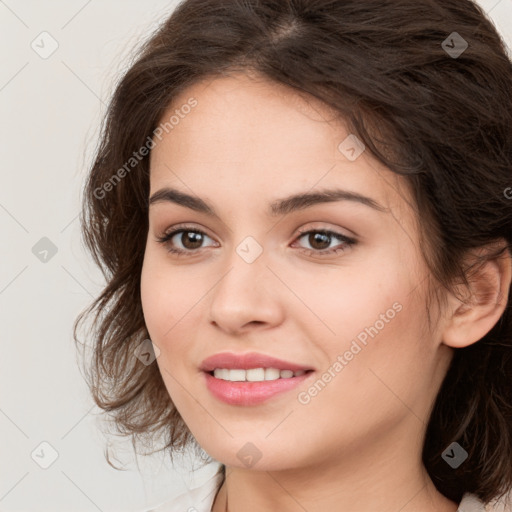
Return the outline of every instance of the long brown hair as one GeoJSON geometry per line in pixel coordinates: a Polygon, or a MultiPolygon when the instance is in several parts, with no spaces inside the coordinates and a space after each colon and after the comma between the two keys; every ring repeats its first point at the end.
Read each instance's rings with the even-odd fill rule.
{"type": "MultiPolygon", "coordinates": [[[[92,360],[86,364],[88,383],[97,405],[110,414],[119,432],[141,442],[164,435],[163,450],[177,451],[196,443],[168,395],[156,364],[143,365],[133,352],[148,337],[140,300],[140,279],[148,227],[149,162],[144,146],[151,148],[164,113],[177,95],[199,80],[239,71],[254,71],[271,80],[321,100],[341,116],[372,154],[391,170],[405,177],[413,192],[424,257],[438,285],[450,291],[456,281],[468,283],[468,271],[462,260],[469,250],[503,239],[509,252],[512,240],[512,65],[504,43],[480,6],[469,0],[184,0],[142,46],[136,59],[117,86],[109,106],[96,155],[85,187],[81,217],[84,241],[106,278],[104,291],[76,320],[74,336],[83,320],[95,313],[88,337],[93,339],[92,360]]],[[[485,502],[505,493],[512,483],[512,318],[509,295],[507,309],[488,335],[467,348],[457,349],[434,405],[427,429],[422,459],[439,492],[458,503],[464,492],[472,492],[485,502]],[[460,467],[454,470],[440,457],[445,448],[456,440],[470,455],[460,467]]]]}

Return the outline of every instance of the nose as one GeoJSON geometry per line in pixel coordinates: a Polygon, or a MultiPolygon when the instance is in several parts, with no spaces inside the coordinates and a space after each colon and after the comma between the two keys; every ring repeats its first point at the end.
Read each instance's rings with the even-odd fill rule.
{"type": "Polygon", "coordinates": [[[280,290],[284,286],[267,266],[266,260],[261,256],[250,264],[235,254],[228,269],[219,280],[211,292],[209,314],[211,323],[218,328],[229,334],[239,334],[256,328],[260,329],[277,326],[283,321],[284,313],[280,290]]]}

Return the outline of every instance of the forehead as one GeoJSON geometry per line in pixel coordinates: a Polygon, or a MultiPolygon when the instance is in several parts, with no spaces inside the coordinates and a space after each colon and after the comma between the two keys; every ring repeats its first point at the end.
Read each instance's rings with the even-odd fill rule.
{"type": "Polygon", "coordinates": [[[162,119],[164,121],[186,104],[190,97],[197,101],[197,105],[177,123],[169,134],[176,144],[186,141],[185,150],[193,148],[194,158],[200,158],[203,148],[211,152],[214,146],[219,156],[229,156],[229,160],[246,160],[257,156],[259,160],[267,156],[275,159],[278,154],[284,157],[289,156],[295,151],[306,157],[309,149],[313,149],[317,158],[321,152],[325,159],[332,159],[334,152],[332,147],[345,131],[340,124],[328,123],[326,119],[332,118],[333,114],[328,115],[323,109],[327,109],[316,99],[296,92],[290,88],[259,78],[248,77],[244,74],[238,74],[231,77],[217,77],[194,85],[175,98],[162,119]]]}
{"type": "Polygon", "coordinates": [[[151,193],[163,186],[186,186],[199,194],[199,190],[214,197],[220,190],[237,192],[248,199],[260,196],[284,195],[313,188],[317,183],[321,188],[335,186],[371,194],[384,206],[398,205],[406,195],[403,179],[386,168],[365,150],[355,161],[349,160],[339,147],[351,135],[342,118],[330,107],[311,96],[257,76],[249,76],[243,73],[227,77],[213,77],[194,84],[177,96],[161,118],[161,125],[174,116],[175,122],[156,143],[151,152],[151,193]],[[184,108],[192,98],[196,103],[192,109],[184,108]]]}

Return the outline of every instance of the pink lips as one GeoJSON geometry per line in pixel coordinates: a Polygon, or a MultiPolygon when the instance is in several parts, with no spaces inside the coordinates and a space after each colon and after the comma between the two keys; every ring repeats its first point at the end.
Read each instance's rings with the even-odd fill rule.
{"type": "Polygon", "coordinates": [[[264,368],[275,368],[281,370],[289,370],[293,371],[308,370],[312,370],[311,367],[300,365],[271,357],[263,354],[255,353],[237,354],[225,352],[214,355],[205,359],[202,363],[200,369],[206,372],[212,371],[216,368],[241,369],[264,368]]]}
{"type": "Polygon", "coordinates": [[[218,399],[231,405],[238,405],[249,406],[259,404],[278,394],[293,389],[310,376],[313,371],[310,367],[293,363],[256,353],[239,354],[229,353],[220,353],[205,359],[202,363],[200,368],[204,373],[207,388],[218,399]],[[210,374],[216,368],[239,369],[266,368],[275,368],[281,370],[290,370],[294,372],[302,370],[307,372],[300,376],[260,382],[233,382],[216,378],[210,374]]]}

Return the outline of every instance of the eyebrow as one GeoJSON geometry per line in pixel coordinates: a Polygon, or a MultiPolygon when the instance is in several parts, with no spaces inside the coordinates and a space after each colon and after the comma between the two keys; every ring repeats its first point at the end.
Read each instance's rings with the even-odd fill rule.
{"type": "MultiPolygon", "coordinates": [[[[275,217],[288,214],[292,212],[305,209],[318,204],[340,201],[350,201],[362,204],[380,212],[389,211],[373,199],[357,193],[340,189],[328,189],[312,193],[301,193],[293,195],[273,201],[269,206],[269,214],[275,217]]],[[[164,187],[153,194],[149,200],[149,205],[164,202],[171,202],[207,215],[211,217],[220,218],[212,206],[200,198],[193,196],[172,188],[164,187]]]]}

